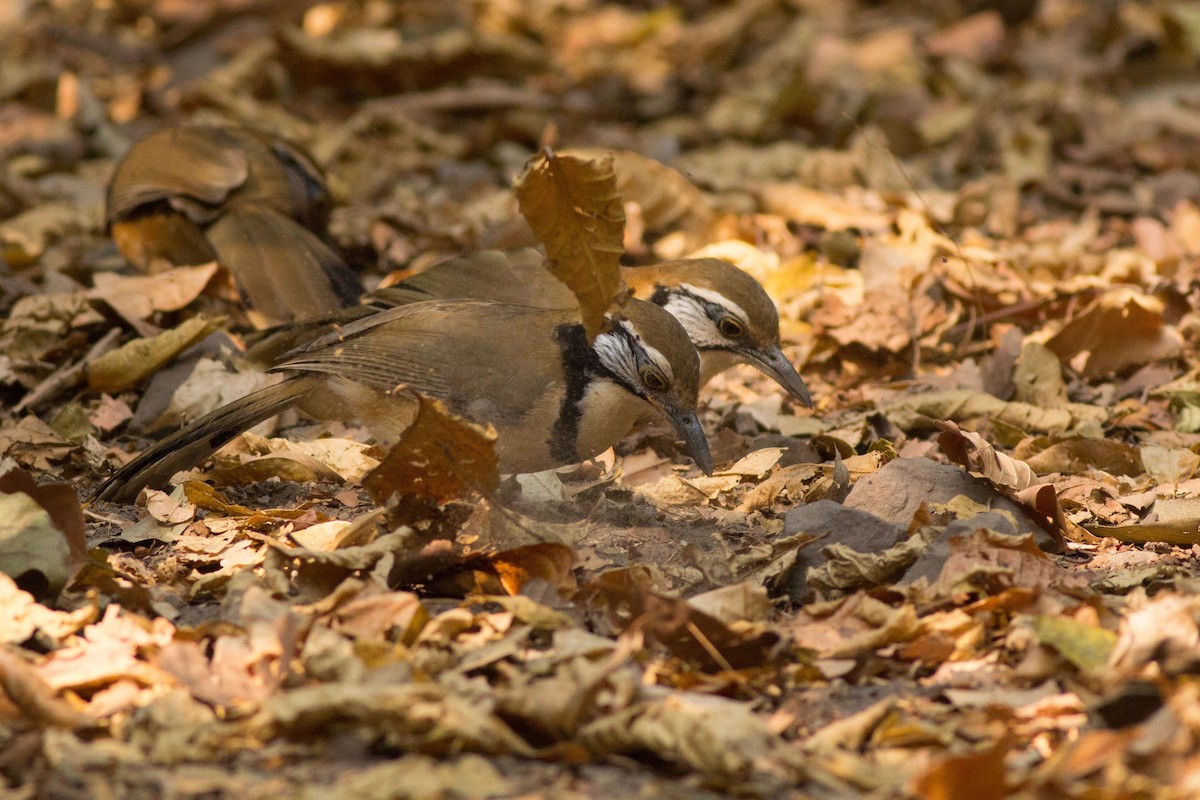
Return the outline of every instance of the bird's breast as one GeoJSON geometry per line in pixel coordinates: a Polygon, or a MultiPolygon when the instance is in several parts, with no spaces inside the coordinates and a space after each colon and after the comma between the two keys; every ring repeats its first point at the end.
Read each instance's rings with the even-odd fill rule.
{"type": "Polygon", "coordinates": [[[579,413],[575,449],[577,458],[583,459],[595,456],[617,443],[629,432],[640,417],[654,413],[654,407],[623,388],[609,381],[593,381],[587,388],[577,407],[579,413]]]}

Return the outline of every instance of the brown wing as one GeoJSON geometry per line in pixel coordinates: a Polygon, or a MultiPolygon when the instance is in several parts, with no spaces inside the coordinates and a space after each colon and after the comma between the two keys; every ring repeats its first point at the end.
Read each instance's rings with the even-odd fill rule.
{"type": "Polygon", "coordinates": [[[358,280],[341,259],[318,238],[289,217],[269,208],[254,208],[238,206],[224,215],[208,229],[207,235],[220,263],[230,271],[252,307],[273,324],[317,316],[356,301],[361,291],[358,280]]]}
{"type": "Polygon", "coordinates": [[[270,207],[310,228],[323,229],[327,220],[329,197],[323,176],[309,157],[298,148],[278,138],[250,129],[230,129],[225,133],[238,144],[248,159],[249,175],[240,189],[229,197],[229,207],[270,207]]]}
{"type": "Polygon", "coordinates": [[[518,421],[550,395],[561,393],[563,382],[562,356],[558,341],[560,326],[579,325],[561,311],[468,300],[423,302],[390,309],[350,323],[336,333],[326,335],[285,356],[275,371],[313,372],[336,375],[386,392],[402,384],[445,401],[455,412],[503,426],[518,421]]]}
{"type": "Polygon", "coordinates": [[[170,127],[149,135],[134,145],[118,166],[109,187],[107,202],[106,219],[109,224],[154,203],[166,201],[198,222],[205,222],[217,213],[216,208],[245,182],[251,170],[247,156],[234,137],[219,127],[170,127]]]}
{"type": "Polygon", "coordinates": [[[578,303],[573,293],[550,273],[545,264],[545,256],[533,247],[509,251],[490,250],[473,253],[437,264],[399,284],[372,292],[365,299],[379,305],[400,305],[434,299],[469,298],[550,309],[578,309],[578,303]]]}

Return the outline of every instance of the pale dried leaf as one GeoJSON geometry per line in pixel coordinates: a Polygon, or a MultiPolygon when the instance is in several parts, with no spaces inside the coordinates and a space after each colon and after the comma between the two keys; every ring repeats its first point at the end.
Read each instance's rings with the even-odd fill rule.
{"type": "Polygon", "coordinates": [[[137,339],[88,362],[87,369],[88,384],[95,390],[115,394],[135,386],[173,360],[181,353],[203,339],[216,330],[220,321],[213,321],[200,316],[190,318],[176,327],[151,337],[137,339]]]}

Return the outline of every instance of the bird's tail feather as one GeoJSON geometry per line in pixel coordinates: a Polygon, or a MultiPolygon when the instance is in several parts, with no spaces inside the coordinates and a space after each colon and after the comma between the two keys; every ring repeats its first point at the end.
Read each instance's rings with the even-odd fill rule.
{"type": "Polygon", "coordinates": [[[144,486],[161,487],[177,472],[193,467],[242,432],[286,409],[310,389],[319,378],[298,376],[259,390],[225,405],[194,421],[157,443],[124,466],[104,483],[92,496],[92,500],[104,500],[130,503],[144,486]]]}

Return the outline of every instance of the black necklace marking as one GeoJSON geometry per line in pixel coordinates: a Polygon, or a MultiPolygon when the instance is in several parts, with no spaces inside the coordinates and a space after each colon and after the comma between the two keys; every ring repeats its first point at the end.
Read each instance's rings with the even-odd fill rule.
{"type": "MultiPolygon", "coordinates": [[[[557,327],[555,337],[559,346],[566,386],[558,417],[554,424],[548,445],[552,456],[564,463],[571,463],[579,459],[575,445],[578,437],[582,409],[580,404],[590,383],[597,379],[608,379],[638,397],[642,393],[630,385],[626,379],[606,366],[588,342],[582,324],[566,323],[557,327]]],[[[638,352],[636,338],[624,325],[614,324],[604,333],[622,338],[631,352],[638,352]]]]}
{"type": "Polygon", "coordinates": [[[580,408],[579,404],[596,369],[600,362],[588,342],[582,325],[575,323],[563,323],[556,328],[555,337],[559,347],[566,385],[558,416],[554,424],[548,443],[551,455],[560,462],[571,463],[576,460],[575,444],[579,431],[580,408]]]}

